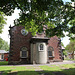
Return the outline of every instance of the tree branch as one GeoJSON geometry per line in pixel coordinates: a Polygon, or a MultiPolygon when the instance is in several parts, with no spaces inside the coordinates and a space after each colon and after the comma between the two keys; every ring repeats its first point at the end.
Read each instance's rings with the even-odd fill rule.
{"type": "Polygon", "coordinates": [[[26,15],[23,10],[18,4],[15,0],[13,0],[14,2],[17,6],[22,12],[23,13],[26,15]]]}

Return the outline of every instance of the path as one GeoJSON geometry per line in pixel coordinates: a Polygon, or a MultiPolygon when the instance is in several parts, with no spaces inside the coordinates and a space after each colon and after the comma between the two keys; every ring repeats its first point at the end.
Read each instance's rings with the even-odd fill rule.
{"type": "Polygon", "coordinates": [[[51,65],[56,64],[54,65],[61,64],[70,64],[75,63],[75,61],[64,60],[63,62],[58,62],[50,63],[51,65]]]}
{"type": "MultiPolygon", "coordinates": [[[[66,61],[66,60],[62,62],[55,62],[48,64],[36,64],[32,65],[34,64],[30,65],[32,64],[28,65],[3,65],[6,66],[26,66],[27,69],[33,69],[37,72],[38,72],[39,75],[51,75],[49,73],[43,73],[44,71],[43,72],[43,68],[42,70],[39,66],[46,65],[50,66],[55,65],[66,64],[70,64],[75,63],[75,61],[66,61]],[[41,72],[42,72],[42,73],[41,73],[41,72]]],[[[53,72],[54,75],[66,75],[61,72],[53,72]]],[[[12,73],[8,74],[9,75],[17,75],[17,72],[12,73]]],[[[3,71],[0,71],[0,75],[2,75],[3,71]]],[[[64,69],[64,68],[63,67],[63,69],[64,69]]]]}

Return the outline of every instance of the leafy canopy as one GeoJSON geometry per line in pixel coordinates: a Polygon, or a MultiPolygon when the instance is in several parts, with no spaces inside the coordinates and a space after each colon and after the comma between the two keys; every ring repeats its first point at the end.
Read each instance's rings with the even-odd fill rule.
{"type": "Polygon", "coordinates": [[[3,17],[5,16],[3,12],[0,11],[0,33],[2,33],[2,30],[4,26],[5,23],[6,25],[6,18],[3,17]]]}
{"type": "MultiPolygon", "coordinates": [[[[60,36],[64,36],[63,33],[64,30],[66,32],[67,30],[70,34],[69,33],[69,37],[71,33],[74,34],[75,34],[75,13],[74,13],[75,11],[74,6],[72,6],[71,2],[68,2],[64,3],[63,0],[0,0],[0,10],[4,12],[6,15],[10,15],[14,12],[15,8],[20,9],[19,17],[20,15],[19,19],[16,19],[14,23],[16,24],[14,25],[21,25],[25,26],[25,30],[26,28],[27,30],[32,32],[34,36],[35,33],[41,31],[39,30],[43,30],[43,25],[47,25],[48,27],[48,29],[46,29],[46,34],[50,36],[54,36],[55,35],[60,36]],[[69,24],[71,25],[68,25],[69,24]]],[[[70,0],[73,2],[75,1],[75,0],[70,0]]]]}
{"type": "Polygon", "coordinates": [[[66,46],[66,50],[69,52],[71,52],[75,51],[75,40],[71,40],[69,44],[66,46]]]}
{"type": "Polygon", "coordinates": [[[8,43],[1,38],[0,39],[0,50],[7,50],[8,52],[9,48],[9,47],[8,43]]]}

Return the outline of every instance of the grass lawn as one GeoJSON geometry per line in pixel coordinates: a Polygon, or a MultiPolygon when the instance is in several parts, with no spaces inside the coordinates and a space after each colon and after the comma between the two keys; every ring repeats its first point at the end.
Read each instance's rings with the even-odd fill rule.
{"type": "Polygon", "coordinates": [[[8,61],[0,61],[0,65],[8,65],[8,61]]]}
{"type": "Polygon", "coordinates": [[[49,73],[51,75],[57,75],[58,72],[59,74],[60,75],[64,74],[65,75],[75,75],[75,64],[65,64],[63,65],[50,65],[36,66],[0,66],[0,71],[3,71],[3,74],[1,75],[41,75],[39,74],[43,75],[43,73],[49,73]],[[37,68],[37,70],[42,69],[41,71],[36,71],[37,68]],[[42,70],[43,70],[43,71],[42,72],[42,70]],[[61,73],[62,73],[62,74],[61,74],[61,73]]]}
{"type": "Polygon", "coordinates": [[[34,68],[32,69],[25,69],[28,67],[24,66],[0,66],[0,71],[4,71],[3,75],[38,75],[37,71],[36,73],[34,68]]]}
{"type": "Polygon", "coordinates": [[[65,64],[63,65],[58,65],[46,66],[40,66],[44,71],[45,72],[49,72],[51,74],[49,75],[54,75],[54,72],[61,72],[66,75],[75,75],[75,64],[65,64]]]}

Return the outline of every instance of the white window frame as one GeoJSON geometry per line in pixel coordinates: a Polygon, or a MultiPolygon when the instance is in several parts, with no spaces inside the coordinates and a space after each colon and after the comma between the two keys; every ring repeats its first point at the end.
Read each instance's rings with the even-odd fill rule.
{"type": "Polygon", "coordinates": [[[40,51],[44,51],[44,44],[43,43],[40,43],[39,46],[38,50],[39,48],[39,52],[40,51]],[[43,46],[43,50],[41,50],[40,45],[42,44],[43,46]]]}
{"type": "MultiPolygon", "coordinates": [[[[23,58],[27,58],[28,57],[28,53],[27,49],[25,50],[21,50],[20,53],[20,57],[23,58]],[[27,55],[26,53],[26,57],[23,57],[22,55],[22,51],[26,51],[27,55]]],[[[22,46],[22,48],[23,48],[23,47],[22,46]]],[[[26,47],[25,46],[25,48],[26,48],[26,47]]]]}
{"type": "MultiPolygon", "coordinates": [[[[51,50],[48,48],[49,49],[47,50],[52,52],[52,56],[49,56],[49,53],[48,56],[49,57],[54,57],[54,50],[55,49],[51,50]]],[[[52,48],[54,47],[48,46],[52,48]]]]}

